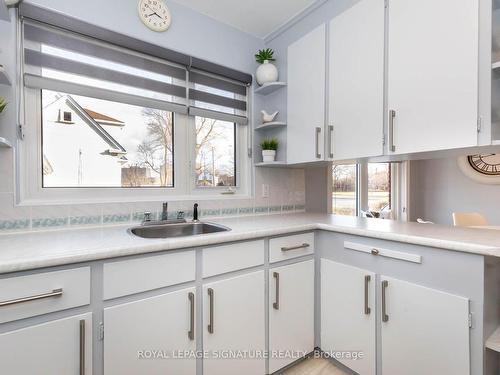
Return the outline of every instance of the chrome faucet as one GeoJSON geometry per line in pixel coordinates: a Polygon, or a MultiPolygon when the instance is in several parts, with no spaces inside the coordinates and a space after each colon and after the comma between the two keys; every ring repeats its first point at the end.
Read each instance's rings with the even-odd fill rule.
{"type": "Polygon", "coordinates": [[[198,216],[198,205],[199,204],[195,203],[193,209],[193,222],[197,222],[199,221],[198,216]]]}
{"type": "Polygon", "coordinates": [[[162,208],[162,210],[161,221],[165,221],[168,220],[168,202],[164,202],[162,208]]]}

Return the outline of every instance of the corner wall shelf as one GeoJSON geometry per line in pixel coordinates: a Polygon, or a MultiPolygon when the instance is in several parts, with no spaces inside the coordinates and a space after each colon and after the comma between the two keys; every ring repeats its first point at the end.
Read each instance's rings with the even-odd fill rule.
{"type": "Polygon", "coordinates": [[[0,84],[11,86],[11,82],[7,74],[3,65],[0,65],[0,84]]]}
{"type": "Polygon", "coordinates": [[[500,327],[498,327],[494,333],[487,339],[486,343],[486,347],[490,349],[500,353],[500,327]]]}
{"type": "Polygon", "coordinates": [[[254,128],[256,129],[253,130],[263,130],[275,128],[283,127],[287,126],[285,122],[273,121],[274,122],[270,122],[262,124],[254,128]]]}
{"type": "Polygon", "coordinates": [[[282,161],[276,161],[272,162],[260,162],[255,164],[256,167],[286,167],[287,165],[287,163],[282,161]]]}
{"type": "Polygon", "coordinates": [[[278,81],[279,82],[272,82],[266,83],[254,90],[255,94],[262,95],[267,95],[276,91],[284,87],[286,87],[286,82],[282,82],[278,81]]]}
{"type": "Polygon", "coordinates": [[[6,139],[2,137],[0,137],[0,148],[11,148],[13,147],[11,143],[6,139]]]}

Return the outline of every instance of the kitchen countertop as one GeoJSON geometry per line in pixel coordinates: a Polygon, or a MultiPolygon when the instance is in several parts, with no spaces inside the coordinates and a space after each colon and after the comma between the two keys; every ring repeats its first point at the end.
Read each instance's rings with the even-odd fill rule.
{"type": "Polygon", "coordinates": [[[40,268],[131,255],[148,253],[165,250],[204,246],[226,242],[278,235],[299,231],[324,230],[450,250],[490,256],[500,257],[500,230],[457,228],[431,224],[406,223],[387,220],[361,218],[322,214],[298,213],[300,214],[285,214],[250,216],[205,220],[230,227],[232,231],[170,239],[144,239],[128,234],[127,229],[133,224],[89,228],[17,233],[0,235],[0,274],[40,268]]]}

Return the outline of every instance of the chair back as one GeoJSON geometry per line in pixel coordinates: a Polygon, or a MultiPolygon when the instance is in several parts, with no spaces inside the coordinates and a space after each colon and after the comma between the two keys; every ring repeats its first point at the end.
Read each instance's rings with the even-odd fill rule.
{"type": "Polygon", "coordinates": [[[486,218],[482,215],[478,213],[465,213],[456,212],[452,213],[454,226],[468,227],[469,226],[487,226],[488,222],[486,218]]]}

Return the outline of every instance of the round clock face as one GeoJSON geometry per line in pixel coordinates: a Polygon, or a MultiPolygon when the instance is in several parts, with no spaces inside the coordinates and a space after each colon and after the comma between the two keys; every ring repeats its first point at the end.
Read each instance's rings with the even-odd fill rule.
{"type": "Polygon", "coordinates": [[[489,176],[500,176],[500,154],[478,154],[474,155],[467,156],[470,166],[477,172],[489,176]]]}
{"type": "Polygon", "coordinates": [[[162,0],[139,0],[138,7],[139,16],[144,24],[152,30],[159,32],[164,31],[168,29],[171,23],[171,16],[170,12],[165,4],[162,0]]]}

